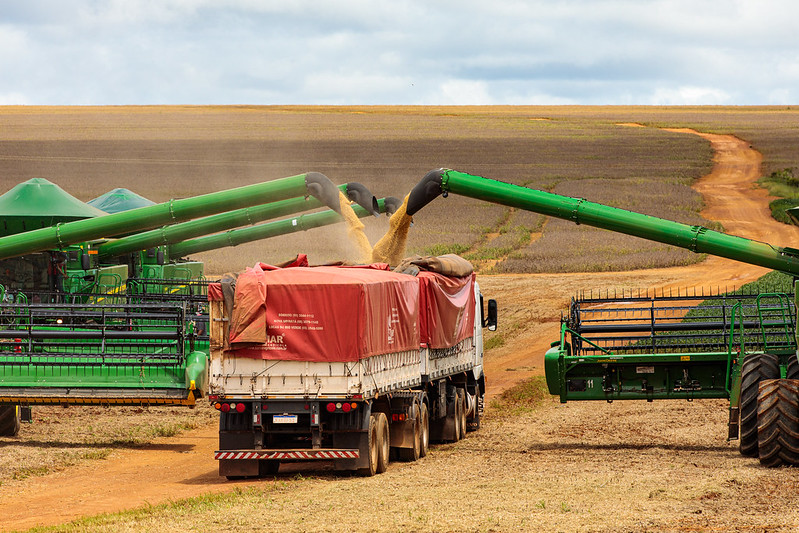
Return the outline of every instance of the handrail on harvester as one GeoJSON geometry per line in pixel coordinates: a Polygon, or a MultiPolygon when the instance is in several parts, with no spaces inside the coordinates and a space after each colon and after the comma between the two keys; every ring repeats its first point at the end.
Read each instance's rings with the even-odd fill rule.
{"type": "Polygon", "coordinates": [[[308,195],[312,195],[332,209],[339,210],[338,190],[327,177],[319,173],[312,172],[304,174],[188,198],[175,200],[94,218],[58,224],[54,226],[25,232],[0,238],[0,260],[45,250],[62,248],[71,244],[144,230],[236,209],[308,195]]]}
{"type": "Polygon", "coordinates": [[[451,193],[492,202],[592,226],[684,248],[695,252],[719,256],[784,272],[795,276],[799,274],[799,250],[785,247],[778,247],[765,243],[722,233],[700,226],[693,226],[591,202],[584,199],[572,198],[447,169],[438,169],[428,173],[411,191],[407,207],[407,214],[413,215],[439,195],[451,193]]]}
{"type": "MultiPolygon", "coordinates": [[[[205,235],[222,231],[304,211],[325,207],[323,202],[313,197],[303,196],[230,211],[186,222],[171,225],[121,238],[99,245],[97,248],[99,260],[162,245],[169,245],[205,235]]],[[[350,200],[355,202],[370,214],[378,216],[379,210],[376,199],[366,187],[358,183],[349,183],[337,187],[350,200]]]]}

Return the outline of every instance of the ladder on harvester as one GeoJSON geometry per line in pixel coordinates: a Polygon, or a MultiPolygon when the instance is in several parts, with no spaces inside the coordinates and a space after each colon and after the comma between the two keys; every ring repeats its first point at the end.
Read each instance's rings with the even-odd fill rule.
{"type": "Polygon", "coordinates": [[[768,352],[795,348],[795,315],[788,295],[780,293],[763,293],[758,296],[756,301],[758,316],[763,343],[763,351],[768,352]]]}

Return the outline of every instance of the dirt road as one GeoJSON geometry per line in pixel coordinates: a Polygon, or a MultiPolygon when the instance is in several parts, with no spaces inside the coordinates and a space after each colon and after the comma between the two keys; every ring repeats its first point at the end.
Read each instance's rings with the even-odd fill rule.
{"type": "MultiPolygon", "coordinates": [[[[228,483],[218,477],[213,454],[216,444],[216,427],[210,426],[188,432],[179,437],[164,439],[140,449],[116,451],[104,461],[91,461],[64,471],[0,487],[0,513],[3,530],[66,522],[77,517],[138,507],[210,492],[228,491],[249,483],[228,483]]],[[[570,296],[580,289],[601,288],[691,288],[709,286],[733,287],[755,279],[765,273],[765,269],[718,258],[711,258],[695,266],[632,272],[589,274],[504,275],[480,277],[482,289],[500,302],[502,325],[517,327],[504,346],[493,351],[486,363],[489,395],[495,394],[526,377],[542,373],[543,353],[557,334],[560,313],[567,307],[570,296]]],[[[716,153],[714,171],[697,182],[696,188],[705,198],[704,217],[721,222],[728,233],[782,245],[799,246],[799,228],[788,227],[772,220],[767,209],[768,199],[764,191],[753,188],[753,182],[759,177],[760,155],[745,143],[731,136],[699,134],[710,141],[716,153]]]]}

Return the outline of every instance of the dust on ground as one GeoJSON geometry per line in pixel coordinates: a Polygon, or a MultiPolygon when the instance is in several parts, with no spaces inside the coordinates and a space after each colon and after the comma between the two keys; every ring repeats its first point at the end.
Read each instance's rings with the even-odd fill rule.
{"type": "MultiPolygon", "coordinates": [[[[599,404],[590,402],[561,405],[550,399],[533,412],[499,417],[489,409],[484,429],[457,444],[436,447],[430,456],[415,464],[392,464],[387,473],[375,478],[290,484],[284,474],[275,481],[227,482],[218,476],[213,456],[218,430],[213,424],[139,448],[114,451],[104,462],[91,461],[58,473],[0,486],[0,510],[3,530],[61,523],[75,518],[249,486],[267,488],[280,483],[280,490],[269,497],[292,510],[259,515],[276,528],[333,530],[348,524],[375,530],[417,529],[434,530],[490,529],[502,530],[673,531],[717,529],[793,530],[799,523],[793,497],[799,478],[799,469],[761,469],[756,460],[739,457],[734,444],[726,442],[726,402],[716,401],[599,404]],[[400,512],[377,514],[369,499],[342,496],[359,493],[379,486],[381,498],[408,503],[400,512]],[[341,503],[347,501],[346,510],[332,514],[320,511],[341,503]],[[431,491],[428,498],[417,497],[421,490],[431,491]]],[[[489,399],[524,378],[542,374],[543,353],[557,336],[560,313],[567,308],[569,297],[579,290],[615,288],[669,289],[710,286],[734,287],[763,276],[765,269],[714,257],[694,266],[621,273],[480,276],[482,291],[500,302],[500,328],[512,328],[505,345],[491,352],[485,362],[489,399]]],[[[775,222],[767,211],[768,195],[751,187],[759,175],[759,154],[733,136],[700,134],[716,149],[715,170],[696,184],[706,201],[705,218],[720,221],[729,233],[791,247],[799,244],[799,229],[775,222]]],[[[156,529],[173,527],[163,522],[156,529]]]]}

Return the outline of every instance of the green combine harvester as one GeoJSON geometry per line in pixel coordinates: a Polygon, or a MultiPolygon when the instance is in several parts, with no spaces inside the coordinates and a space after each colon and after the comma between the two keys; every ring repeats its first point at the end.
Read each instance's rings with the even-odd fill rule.
{"type": "MultiPolygon", "coordinates": [[[[85,405],[194,405],[207,381],[207,340],[206,285],[200,268],[195,271],[165,257],[166,243],[139,239],[134,249],[100,255],[105,246],[137,238],[145,230],[178,224],[205,216],[203,231],[181,235],[201,235],[227,228],[211,217],[248,211],[248,222],[326,206],[331,209],[318,214],[343,220],[339,213],[339,189],[320,173],[310,173],[254,185],[132,209],[121,209],[111,215],[83,203],[46,180],[29,180],[0,197],[0,322],[0,435],[16,435],[21,417],[29,416],[31,404],[85,405]],[[157,277],[146,278],[148,260],[161,267],[157,277]],[[257,218],[258,210],[268,210],[271,215],[257,218]]],[[[385,201],[378,203],[364,187],[352,183],[340,188],[351,198],[368,207],[355,206],[361,216],[374,215],[385,208],[385,201]]]]}
{"type": "MultiPolygon", "coordinates": [[[[764,466],[799,465],[799,364],[797,358],[796,302],[794,294],[667,294],[581,295],[573,300],[568,314],[562,321],[561,335],[545,356],[546,381],[550,392],[564,402],[572,400],[638,400],[723,398],[729,400],[729,439],[739,439],[741,454],[758,457],[764,466]]],[[[557,195],[451,170],[441,169],[429,172],[412,190],[406,211],[412,216],[439,195],[457,194],[593,226],[756,265],[799,277],[799,250],[772,245],[578,199],[557,195]]]]}

